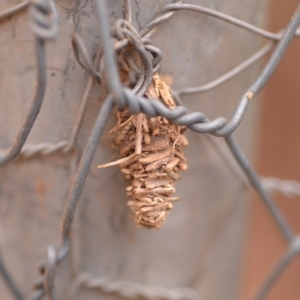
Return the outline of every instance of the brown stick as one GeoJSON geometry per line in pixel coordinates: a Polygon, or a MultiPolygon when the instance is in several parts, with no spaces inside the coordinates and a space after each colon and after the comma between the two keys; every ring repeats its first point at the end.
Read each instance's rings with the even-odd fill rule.
{"type": "Polygon", "coordinates": [[[142,143],[143,133],[142,129],[143,121],[145,117],[144,113],[141,113],[137,115],[136,124],[136,131],[135,148],[135,154],[141,154],[142,152],[142,143]]]}
{"type": "Polygon", "coordinates": [[[139,163],[143,164],[147,164],[158,161],[158,160],[162,159],[167,156],[171,154],[172,150],[170,147],[166,149],[165,150],[159,151],[155,153],[150,154],[146,157],[142,158],[139,159],[139,163]]]}
{"type": "Polygon", "coordinates": [[[116,161],[101,165],[100,165],[96,167],[99,168],[99,169],[108,167],[120,164],[125,162],[135,157],[136,155],[137,154],[133,154],[131,155],[121,159],[117,160],[116,161]]]}

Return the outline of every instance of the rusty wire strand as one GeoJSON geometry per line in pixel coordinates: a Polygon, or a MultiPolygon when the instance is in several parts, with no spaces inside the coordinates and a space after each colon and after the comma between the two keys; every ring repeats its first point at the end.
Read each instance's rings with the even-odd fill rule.
{"type": "Polygon", "coordinates": [[[113,105],[112,97],[108,96],[104,102],[96,120],[85,148],[82,155],[77,171],[74,177],[72,185],[65,208],[63,215],[62,224],[62,240],[64,245],[59,253],[59,259],[62,259],[65,255],[66,250],[69,246],[71,232],[74,216],[82,189],[95,153],[98,143],[108,117],[112,109],[113,105]]]}
{"type": "Polygon", "coordinates": [[[57,32],[57,22],[58,22],[56,10],[52,1],[49,2],[45,0],[36,0],[32,2],[31,9],[32,29],[35,36],[35,41],[37,65],[37,83],[35,92],[26,115],[14,141],[9,148],[0,151],[0,165],[3,165],[15,158],[20,152],[31,130],[39,112],[43,101],[46,85],[46,69],[44,41],[53,38],[57,32]],[[50,14],[52,18],[49,18],[50,14]]]}
{"type": "Polygon", "coordinates": [[[30,132],[38,114],[44,97],[46,84],[46,73],[45,62],[44,41],[40,39],[36,39],[36,52],[38,65],[37,66],[37,77],[38,79],[37,88],[35,92],[35,95],[31,103],[25,119],[24,119],[15,139],[11,146],[5,150],[1,150],[0,155],[0,165],[3,165],[15,158],[20,152],[30,132]]]}

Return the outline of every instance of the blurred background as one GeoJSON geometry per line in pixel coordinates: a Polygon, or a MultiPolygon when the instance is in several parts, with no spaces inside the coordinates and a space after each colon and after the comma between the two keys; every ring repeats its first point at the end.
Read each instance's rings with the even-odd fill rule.
{"type": "MultiPolygon", "coordinates": [[[[256,169],[261,176],[300,180],[300,162],[299,158],[300,146],[300,139],[299,135],[300,123],[299,113],[300,107],[299,95],[300,91],[299,77],[300,65],[300,39],[294,39],[284,56],[273,76],[265,88],[261,100],[261,114],[257,120],[259,124],[256,157],[256,169]]],[[[253,298],[255,291],[287,247],[286,242],[260,200],[253,193],[251,204],[251,213],[248,231],[248,237],[245,243],[245,249],[241,291],[239,299],[247,300],[253,298]]],[[[300,258],[296,258],[286,270],[272,289],[267,299],[278,300],[287,299],[292,300],[300,299],[300,286],[299,282],[300,270],[300,258]]],[[[267,28],[273,33],[285,27],[299,2],[295,0],[282,1],[278,0],[270,0],[269,5],[269,15],[267,28]]],[[[278,205],[296,232],[300,231],[300,220],[299,216],[300,206],[300,200],[296,198],[290,199],[280,195],[274,195],[278,205]]]]}
{"type": "MultiPolygon", "coordinates": [[[[254,191],[248,205],[245,188],[230,173],[220,157],[204,137],[189,131],[188,135],[191,145],[186,151],[191,162],[189,169],[178,184],[177,192],[184,200],[177,204],[163,229],[157,233],[135,228],[128,215],[124,193],[125,187],[124,180],[117,167],[99,171],[95,166],[112,160],[113,152],[103,137],[99,145],[78,209],[72,234],[73,246],[69,261],[57,273],[58,291],[64,293],[85,271],[97,278],[107,278],[115,282],[126,280],[146,286],[161,286],[169,289],[181,286],[191,287],[200,292],[202,300],[250,300],[288,246],[270,215],[254,191]],[[247,227],[244,235],[245,222],[247,227]]],[[[86,114],[74,149],[66,154],[60,150],[52,154],[18,159],[0,169],[0,250],[5,262],[23,293],[27,295],[31,293],[31,283],[39,277],[36,267],[45,257],[45,251],[49,245],[60,246],[60,225],[65,202],[78,160],[103,100],[103,95],[96,86],[91,91],[86,114]]],[[[300,39],[294,39],[267,86],[250,107],[236,134],[239,142],[252,161],[255,155],[255,167],[259,174],[265,177],[300,180],[298,156],[300,145],[299,130],[300,126],[299,111],[300,39]]],[[[226,72],[254,53],[266,40],[229,24],[190,12],[180,12],[159,28],[153,40],[165,55],[162,64],[163,73],[174,89],[206,83],[226,72]]],[[[92,0],[56,0],[60,19],[60,32],[56,40],[47,45],[47,67],[48,85],[42,111],[28,139],[28,144],[37,145],[43,142],[56,143],[68,140],[88,76],[75,61],[69,37],[76,31],[81,35],[91,53],[95,53],[99,45],[98,23],[92,0]]],[[[27,109],[28,102],[32,94],[36,68],[33,43],[34,39],[29,27],[29,13],[25,10],[1,22],[0,38],[0,111],[4,112],[0,117],[0,149],[6,147],[13,138],[27,109]]],[[[296,0],[268,0],[267,25],[265,21],[265,0],[187,0],[183,2],[207,6],[274,32],[286,27],[298,4],[296,0]]],[[[200,95],[186,95],[184,101],[192,111],[201,110],[211,117],[230,116],[238,99],[261,70],[263,64],[258,63],[215,90],[200,95]]],[[[300,259],[296,257],[272,289],[266,300],[300,300],[300,259]]],[[[132,0],[136,28],[152,19],[169,0],[132,0]]],[[[300,199],[274,195],[276,202],[296,232],[300,229],[300,199]]],[[[118,299],[105,291],[101,293],[82,288],[76,299],[118,299]]],[[[123,13],[121,0],[107,1],[112,18],[119,18],[123,13]]],[[[0,11],[23,2],[20,0],[0,0],[0,11]]],[[[0,299],[13,299],[4,283],[0,279],[0,299]]],[[[114,117],[110,118],[106,131],[113,125],[114,117]]]]}

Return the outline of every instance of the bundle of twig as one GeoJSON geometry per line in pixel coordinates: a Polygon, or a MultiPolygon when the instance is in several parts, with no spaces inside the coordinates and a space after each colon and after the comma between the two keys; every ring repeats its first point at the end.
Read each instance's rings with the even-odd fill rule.
{"type": "MultiPolygon", "coordinates": [[[[109,132],[114,133],[116,145],[122,158],[118,161],[121,171],[130,183],[126,189],[127,195],[131,199],[127,204],[134,213],[133,217],[136,224],[146,227],[159,229],[165,221],[168,214],[174,205],[171,203],[179,199],[171,196],[175,191],[174,182],[180,179],[178,171],[187,169],[186,159],[182,151],[182,147],[187,146],[188,142],[186,138],[183,134],[185,127],[173,124],[163,117],[149,117],[142,113],[132,116],[127,108],[117,112],[117,125],[109,132]]],[[[167,85],[156,74],[153,78],[153,81],[146,94],[147,98],[154,98],[159,99],[167,106],[172,109],[175,105],[167,85]]],[[[107,164],[99,167],[105,167],[113,164],[107,164]]]]}

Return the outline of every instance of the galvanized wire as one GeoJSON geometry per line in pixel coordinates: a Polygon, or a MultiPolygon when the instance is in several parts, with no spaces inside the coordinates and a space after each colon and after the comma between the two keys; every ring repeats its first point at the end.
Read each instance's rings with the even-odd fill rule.
{"type": "Polygon", "coordinates": [[[206,84],[196,87],[189,87],[173,91],[175,93],[179,96],[190,94],[201,93],[206,92],[215,88],[223,84],[236,76],[258,61],[267,54],[271,51],[274,45],[274,42],[270,41],[263,47],[253,55],[229,71],[218,78],[206,84]]]}
{"type": "Polygon", "coordinates": [[[95,69],[92,62],[89,57],[88,52],[86,48],[84,43],[78,33],[73,34],[71,41],[72,43],[73,52],[78,63],[82,68],[88,72],[97,83],[101,84],[101,80],[99,72],[95,69]],[[82,56],[79,56],[81,52],[82,56]]]}
{"type": "Polygon", "coordinates": [[[298,197],[300,196],[300,182],[293,180],[289,180],[285,179],[285,180],[277,178],[272,177],[268,177],[266,178],[262,178],[262,182],[264,187],[271,193],[275,194],[276,193],[280,193],[284,195],[289,198],[298,197]]]}
{"type": "Polygon", "coordinates": [[[283,255],[278,261],[274,267],[265,279],[258,291],[256,297],[255,295],[254,300],[263,300],[268,294],[271,289],[282,274],[286,268],[292,261],[296,256],[300,254],[300,237],[298,236],[293,239],[289,244],[288,248],[283,255]]]}
{"type": "Polygon", "coordinates": [[[112,294],[117,295],[123,297],[134,299],[145,299],[168,300],[198,300],[202,298],[199,295],[195,290],[188,288],[183,288],[169,289],[161,287],[155,286],[149,286],[141,285],[136,283],[125,281],[113,281],[109,279],[102,277],[98,277],[98,278],[87,273],[82,273],[76,278],[72,284],[69,295],[68,299],[74,299],[80,288],[86,288],[91,289],[98,290],[107,294],[112,294]]]}
{"type": "Polygon", "coordinates": [[[53,38],[56,36],[58,24],[58,19],[56,10],[53,2],[45,0],[36,0],[31,2],[31,10],[32,30],[35,36],[35,42],[37,65],[37,83],[35,93],[33,99],[30,104],[28,111],[16,136],[10,147],[5,150],[1,150],[0,155],[0,165],[4,165],[16,157],[20,152],[33,126],[41,107],[45,93],[46,83],[46,74],[45,55],[44,44],[46,40],[53,38]]]}
{"type": "MultiPolygon", "coordinates": [[[[37,65],[37,83],[34,96],[31,102],[27,113],[18,132],[16,137],[10,147],[5,150],[0,150],[0,166],[5,164],[14,159],[20,152],[33,126],[41,107],[45,93],[46,83],[46,73],[45,52],[44,45],[46,41],[55,37],[57,33],[58,25],[58,18],[54,3],[52,0],[36,0],[31,2],[31,26],[35,39],[35,46],[37,65]]],[[[16,299],[22,299],[22,295],[1,259],[0,260],[0,271],[6,283],[14,295],[16,299]]],[[[25,8],[29,4],[28,0],[5,11],[0,14],[0,20],[7,18],[25,8]]]]}
{"type": "MultiPolygon", "coordinates": [[[[238,145],[232,134],[242,121],[249,102],[265,85],[273,73],[294,36],[300,35],[297,29],[300,23],[300,10],[299,6],[284,32],[272,33],[235,18],[205,7],[184,3],[180,1],[164,6],[158,16],[138,32],[132,25],[131,0],[123,0],[124,18],[115,22],[111,29],[105,1],[95,0],[99,28],[101,35],[101,48],[93,65],[87,50],[78,33],[73,36],[72,44],[77,61],[90,75],[70,139],[56,143],[43,143],[36,145],[24,145],[42,104],[46,85],[44,41],[55,38],[59,24],[54,2],[50,0],[34,0],[31,4],[32,30],[35,35],[36,53],[38,63],[37,72],[37,89],[27,114],[11,147],[0,153],[0,165],[5,164],[21,153],[24,157],[31,157],[38,154],[46,155],[60,151],[67,152],[73,148],[92,86],[94,82],[107,86],[109,93],[103,104],[86,145],[71,186],[62,219],[62,243],[58,250],[49,245],[47,258],[39,268],[41,275],[36,284],[33,299],[41,299],[45,296],[49,299],[55,299],[54,283],[56,267],[69,254],[72,228],[75,213],[87,175],[105,124],[114,104],[123,107],[128,107],[133,114],[144,112],[149,116],[162,116],[179,125],[184,125],[197,133],[205,133],[224,138],[230,150],[246,176],[245,185],[251,184],[260,196],[289,245],[288,249],[262,285],[255,299],[260,300],[264,298],[287,266],[300,252],[299,238],[290,226],[267,191],[276,189],[258,176],[238,145]],[[151,82],[153,73],[157,71],[162,56],[160,51],[149,39],[158,25],[167,20],[178,10],[187,10],[206,14],[240,27],[271,41],[260,50],[241,64],[214,81],[201,87],[183,89],[173,92],[177,100],[181,104],[180,95],[207,91],[229,80],[250,66],[270,51],[275,43],[279,42],[260,75],[240,99],[230,120],[220,117],[211,121],[202,112],[190,112],[182,104],[171,110],[155,99],[147,99],[143,97],[151,82]],[[121,84],[117,67],[116,56],[128,46],[133,47],[140,57],[142,63],[139,69],[132,58],[124,57],[124,67],[127,63],[136,70],[131,75],[131,81],[136,85],[131,89],[121,84]],[[100,60],[104,67],[99,69],[100,60]]],[[[89,277],[77,277],[88,287],[98,287],[104,291],[114,290],[118,284],[89,277]]],[[[150,299],[155,299],[156,295],[147,294],[145,287],[129,284],[132,290],[131,297],[138,295],[150,299]]],[[[27,1],[0,13],[0,20],[17,13],[28,5],[27,1]]],[[[299,184],[292,182],[275,190],[284,190],[288,195],[299,195],[299,184]]],[[[163,290],[167,293],[160,299],[181,299],[179,293],[163,290]]],[[[0,263],[0,271],[4,278],[10,278],[5,267],[0,263]]],[[[11,278],[6,280],[12,291],[16,288],[11,278]]],[[[122,290],[119,285],[119,295],[126,295],[126,289],[122,290]]],[[[16,291],[16,299],[20,299],[16,291]]]]}

